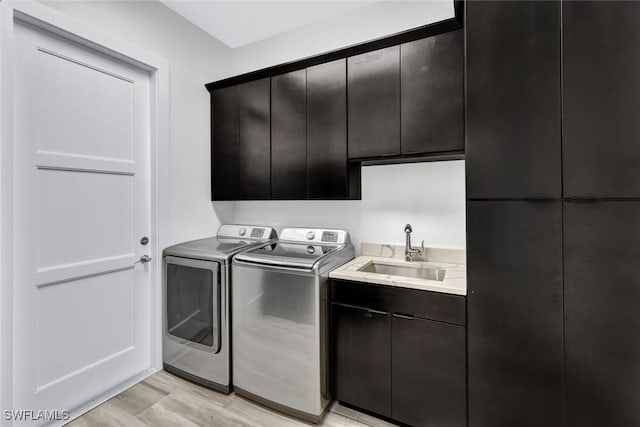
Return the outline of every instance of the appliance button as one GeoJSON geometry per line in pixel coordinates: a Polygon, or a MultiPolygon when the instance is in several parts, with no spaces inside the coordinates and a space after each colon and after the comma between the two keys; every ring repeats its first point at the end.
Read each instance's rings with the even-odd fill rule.
{"type": "Polygon", "coordinates": [[[246,230],[245,228],[241,228],[238,232],[240,236],[244,236],[246,234],[246,230]]]}
{"type": "Polygon", "coordinates": [[[315,237],[315,233],[313,231],[309,231],[308,233],[307,231],[306,238],[309,240],[313,240],[315,237]]]}

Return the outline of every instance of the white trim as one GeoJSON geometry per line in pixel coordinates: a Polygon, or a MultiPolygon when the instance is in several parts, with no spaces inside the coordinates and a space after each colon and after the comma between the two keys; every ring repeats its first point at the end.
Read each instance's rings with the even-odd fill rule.
{"type": "MultiPolygon", "coordinates": [[[[14,52],[13,26],[14,18],[62,36],[113,56],[150,72],[152,101],[151,112],[152,127],[151,136],[151,214],[152,218],[151,253],[156,260],[151,277],[152,290],[151,295],[151,361],[150,372],[162,368],[161,318],[161,248],[168,246],[169,239],[166,233],[169,228],[170,215],[169,196],[170,183],[169,120],[169,66],[167,61],[147,51],[95,29],[36,2],[16,2],[0,1],[0,224],[0,379],[0,408],[12,408],[12,368],[13,326],[13,282],[12,278],[13,252],[13,81],[14,52]]],[[[83,408],[87,410],[96,405],[97,400],[83,408]]],[[[3,425],[10,425],[3,420],[3,425]]]]}

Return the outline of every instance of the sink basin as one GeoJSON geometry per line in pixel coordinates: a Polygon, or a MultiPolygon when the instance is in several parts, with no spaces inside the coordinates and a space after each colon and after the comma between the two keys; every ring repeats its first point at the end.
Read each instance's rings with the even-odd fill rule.
{"type": "Polygon", "coordinates": [[[397,276],[402,276],[406,277],[430,280],[443,281],[445,276],[446,269],[426,267],[418,265],[412,266],[405,266],[375,262],[371,262],[357,271],[374,273],[397,276]]]}

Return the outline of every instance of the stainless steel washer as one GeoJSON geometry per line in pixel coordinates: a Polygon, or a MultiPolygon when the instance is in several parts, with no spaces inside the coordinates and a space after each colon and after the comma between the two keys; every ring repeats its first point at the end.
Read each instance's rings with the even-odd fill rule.
{"type": "Polygon", "coordinates": [[[278,242],[268,244],[240,253],[233,258],[232,268],[233,318],[232,325],[234,390],[239,394],[274,408],[313,422],[319,422],[330,399],[327,346],[328,340],[328,326],[327,284],[328,272],[354,258],[354,249],[347,232],[343,230],[305,228],[284,228],[278,242]]]}
{"type": "Polygon", "coordinates": [[[276,238],[273,228],[268,227],[244,225],[222,225],[218,231],[217,236],[183,243],[166,248],[163,252],[163,303],[164,307],[163,326],[163,363],[165,370],[202,385],[227,393],[231,391],[230,365],[229,312],[229,290],[231,257],[241,251],[261,245],[276,238]]]}

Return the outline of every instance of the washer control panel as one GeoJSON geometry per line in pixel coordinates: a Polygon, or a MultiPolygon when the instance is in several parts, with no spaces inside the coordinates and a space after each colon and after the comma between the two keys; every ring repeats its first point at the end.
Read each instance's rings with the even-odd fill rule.
{"type": "Polygon", "coordinates": [[[345,230],[312,228],[284,228],[280,235],[280,241],[286,241],[299,242],[337,244],[343,244],[349,241],[349,235],[345,230]]]}
{"type": "Polygon", "coordinates": [[[267,240],[277,238],[274,228],[263,226],[239,225],[230,225],[226,224],[220,226],[217,235],[219,237],[240,238],[244,239],[267,240]]]}

